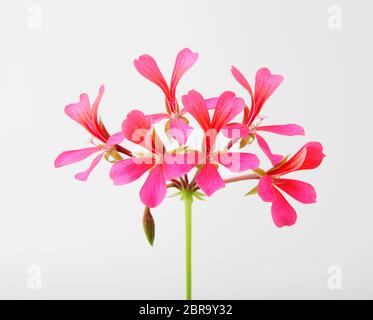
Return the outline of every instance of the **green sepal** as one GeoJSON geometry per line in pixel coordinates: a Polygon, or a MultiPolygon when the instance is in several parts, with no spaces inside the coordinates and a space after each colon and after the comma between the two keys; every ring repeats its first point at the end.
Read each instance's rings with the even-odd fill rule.
{"type": "Polygon", "coordinates": [[[253,188],[248,192],[243,196],[256,195],[258,192],[258,186],[256,186],[253,188]]]}
{"type": "Polygon", "coordinates": [[[169,198],[173,198],[179,196],[181,196],[181,193],[183,192],[179,191],[175,193],[168,196],[167,197],[169,198]]]}
{"type": "Polygon", "coordinates": [[[204,195],[203,193],[198,191],[194,191],[193,194],[194,197],[200,200],[204,201],[207,200],[203,197],[205,197],[205,193],[204,195]]]}
{"type": "Polygon", "coordinates": [[[239,147],[241,149],[245,147],[246,145],[251,144],[254,140],[255,139],[255,135],[254,134],[250,134],[246,137],[241,139],[239,147]]]}
{"type": "Polygon", "coordinates": [[[266,171],[262,170],[264,169],[258,168],[254,170],[253,171],[260,177],[262,177],[266,175],[266,171]]]}

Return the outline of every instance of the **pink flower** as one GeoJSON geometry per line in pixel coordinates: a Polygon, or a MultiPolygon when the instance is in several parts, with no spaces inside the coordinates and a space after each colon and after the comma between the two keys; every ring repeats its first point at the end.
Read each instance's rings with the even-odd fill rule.
{"type": "Polygon", "coordinates": [[[148,176],[140,192],[140,198],[145,205],[151,208],[158,206],[164,200],[167,190],[166,181],[176,179],[190,171],[194,166],[194,161],[188,161],[188,153],[167,152],[165,148],[152,127],[153,123],[151,116],[147,116],[138,110],[133,110],[128,114],[126,119],[122,122],[122,131],[125,138],[147,149],[146,153],[142,153],[138,155],[134,154],[132,158],[116,162],[111,169],[110,176],[115,185],[124,185],[136,180],[142,176],[145,172],[149,171],[148,176]]]}
{"type": "Polygon", "coordinates": [[[151,81],[161,88],[165,95],[166,101],[166,109],[167,113],[159,113],[151,116],[154,122],[158,122],[164,119],[168,119],[166,126],[166,130],[169,135],[177,140],[181,144],[185,144],[190,133],[191,128],[179,107],[176,96],[176,91],[177,85],[182,76],[192,67],[198,58],[198,54],[193,52],[189,49],[185,48],[178,53],[175,63],[170,83],[169,86],[159,69],[159,68],[154,58],[146,54],[141,56],[136,60],[134,62],[135,67],[139,73],[149,80],[151,81]]]}
{"type": "Polygon", "coordinates": [[[217,190],[223,188],[225,184],[218,171],[218,164],[221,164],[233,172],[239,172],[251,169],[256,169],[259,165],[259,160],[254,154],[246,153],[241,153],[222,151],[214,152],[216,138],[221,129],[226,125],[244,109],[244,100],[236,97],[234,93],[227,91],[220,95],[217,101],[212,120],[210,117],[208,108],[204,99],[197,91],[192,90],[181,98],[186,111],[190,113],[196,120],[204,131],[205,136],[202,153],[199,157],[199,164],[202,164],[196,176],[196,181],[199,186],[206,195],[210,196],[217,190]]]}
{"type": "Polygon", "coordinates": [[[265,131],[287,136],[304,135],[304,129],[300,126],[296,124],[274,125],[262,126],[259,115],[264,104],[283,81],[283,77],[280,75],[272,75],[269,69],[265,68],[259,69],[256,74],[255,87],[254,92],[246,79],[240,71],[234,67],[232,67],[232,73],[236,80],[249,92],[251,99],[251,109],[245,108],[243,123],[241,124],[238,123],[232,124],[226,127],[226,135],[232,139],[232,130],[236,129],[240,133],[240,137],[246,137],[250,134],[254,134],[260,147],[269,158],[274,166],[281,161],[283,156],[270,153],[267,143],[262,136],[257,133],[260,131],[265,131]]]}
{"type": "MultiPolygon", "coordinates": [[[[91,107],[88,95],[84,93],[80,95],[80,99],[78,103],[75,103],[65,106],[65,112],[68,116],[81,125],[91,134],[93,138],[98,140],[100,142],[94,143],[92,139],[93,148],[91,147],[75,150],[65,151],[58,156],[55,161],[55,168],[60,167],[81,161],[96,153],[99,153],[94,159],[88,169],[75,175],[76,179],[83,181],[87,180],[88,176],[101,160],[105,152],[109,152],[117,146],[123,139],[122,133],[118,133],[111,136],[110,135],[101,121],[98,116],[98,109],[105,87],[101,86],[97,97],[91,107]]],[[[121,150],[129,154],[128,150],[121,148],[121,150]]]]}
{"type": "Polygon", "coordinates": [[[297,171],[317,168],[321,163],[324,157],[321,144],[317,142],[309,142],[298,151],[293,157],[288,160],[284,160],[276,166],[267,171],[260,179],[258,186],[258,192],[263,201],[272,203],[271,209],[273,221],[277,227],[290,226],[296,222],[297,216],[296,212],[279,190],[283,191],[298,201],[306,204],[316,202],[316,192],[312,185],[308,183],[296,180],[281,178],[286,174],[297,171]]]}

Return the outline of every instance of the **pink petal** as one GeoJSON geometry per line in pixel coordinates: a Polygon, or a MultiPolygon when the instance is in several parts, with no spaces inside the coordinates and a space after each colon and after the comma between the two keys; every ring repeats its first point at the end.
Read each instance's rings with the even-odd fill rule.
{"type": "Polygon", "coordinates": [[[316,202],[316,192],[314,188],[311,184],[304,182],[296,180],[289,179],[284,179],[282,178],[275,181],[276,186],[284,191],[292,197],[300,202],[307,204],[316,202]]]}
{"type": "Polygon", "coordinates": [[[65,112],[68,116],[81,125],[93,136],[97,138],[103,142],[106,142],[109,136],[110,136],[102,123],[98,119],[97,112],[100,100],[104,92],[104,87],[100,86],[99,94],[95,101],[92,110],[90,106],[90,101],[88,95],[84,93],[80,95],[80,99],[78,103],[69,104],[65,108],[65,112]]]}
{"type": "Polygon", "coordinates": [[[272,178],[272,177],[268,175],[264,175],[260,180],[258,186],[258,193],[264,202],[272,202],[274,198],[274,192],[275,188],[273,187],[272,178]]]}
{"type": "Polygon", "coordinates": [[[260,126],[256,128],[256,131],[266,131],[282,135],[289,136],[300,135],[304,135],[305,133],[304,129],[300,126],[295,124],[288,124],[284,125],[278,125],[260,126]]]}
{"type": "Polygon", "coordinates": [[[215,97],[213,98],[205,99],[205,103],[208,109],[211,110],[209,109],[214,109],[216,106],[218,99],[219,98],[215,97]]]}
{"type": "Polygon", "coordinates": [[[272,169],[268,171],[268,173],[274,176],[281,176],[295,171],[300,169],[300,168],[304,162],[307,154],[307,151],[306,146],[303,146],[295,155],[285,162],[279,166],[272,169]]]}
{"type": "Polygon", "coordinates": [[[305,146],[307,153],[303,163],[298,169],[299,170],[313,169],[318,167],[321,163],[324,157],[322,144],[318,142],[310,142],[305,145],[305,146]]]}
{"type": "Polygon", "coordinates": [[[170,125],[169,133],[171,137],[178,141],[179,144],[182,145],[186,144],[188,138],[192,130],[192,127],[187,124],[183,119],[179,118],[175,118],[171,120],[170,125]]]}
{"type": "Polygon", "coordinates": [[[115,185],[120,185],[127,184],[136,180],[142,176],[145,172],[151,169],[154,165],[152,158],[131,158],[116,162],[112,167],[110,173],[110,177],[113,181],[115,185]]]}
{"type": "Polygon", "coordinates": [[[82,181],[86,181],[88,178],[93,169],[95,168],[102,158],[103,157],[103,153],[102,153],[95,157],[90,166],[87,170],[76,174],[75,177],[75,179],[82,181]]]}
{"type": "Polygon", "coordinates": [[[278,190],[274,189],[274,196],[271,209],[272,217],[274,222],[276,226],[280,228],[284,226],[290,226],[296,223],[297,217],[296,211],[294,209],[283,196],[278,190]]]}
{"type": "Polygon", "coordinates": [[[87,148],[81,149],[76,150],[66,151],[60,154],[56,159],[54,164],[56,168],[60,167],[74,163],[81,161],[87,158],[93,154],[101,150],[101,148],[97,147],[91,147],[87,148]]]}
{"type": "Polygon", "coordinates": [[[217,103],[211,124],[212,127],[218,131],[227,124],[243,110],[245,103],[242,98],[237,98],[233,92],[227,91],[222,93],[218,99],[217,103]]]}
{"type": "Polygon", "coordinates": [[[256,133],[256,138],[259,146],[261,149],[271,162],[273,166],[276,166],[283,158],[283,156],[278,154],[273,154],[270,149],[267,143],[264,139],[264,138],[257,134],[256,133]]]}
{"type": "Polygon", "coordinates": [[[253,99],[253,93],[250,85],[247,80],[239,70],[233,66],[232,65],[231,72],[234,77],[249,93],[252,99],[253,99]]]}
{"type": "MultiPolygon", "coordinates": [[[[205,163],[206,161],[206,154],[198,151],[191,150],[187,150],[183,152],[167,152],[163,154],[162,159],[162,164],[172,165],[176,165],[183,166],[177,170],[179,171],[182,170],[184,174],[190,171],[194,167],[198,164],[205,163]]],[[[166,180],[170,180],[174,174],[170,173],[165,168],[165,176],[166,180]]]]}
{"type": "Polygon", "coordinates": [[[210,196],[216,191],[220,189],[225,187],[225,183],[219,173],[216,165],[209,163],[211,162],[206,162],[196,176],[196,181],[199,186],[204,193],[208,196],[210,196]]]}
{"type": "Polygon", "coordinates": [[[262,68],[257,71],[256,75],[255,88],[255,103],[257,107],[261,106],[273,93],[279,86],[283,82],[283,77],[280,75],[272,75],[268,68],[262,68]]]}
{"type": "Polygon", "coordinates": [[[157,165],[150,171],[149,175],[140,191],[140,197],[143,203],[147,206],[151,208],[158,206],[162,202],[165,197],[167,190],[165,179],[163,172],[163,165],[157,165]]]}
{"type": "Polygon", "coordinates": [[[99,92],[97,97],[94,102],[92,106],[92,113],[93,119],[95,119],[97,126],[98,124],[98,110],[100,102],[105,91],[105,89],[104,85],[101,85],[100,89],[99,87],[99,92]]]}
{"type": "Polygon", "coordinates": [[[170,95],[168,86],[162,74],[159,69],[155,60],[149,55],[146,54],[141,56],[136,60],[134,61],[134,65],[138,72],[146,78],[161,88],[166,96],[169,97],[169,94],[170,95]]]}
{"type": "Polygon", "coordinates": [[[245,171],[251,169],[257,169],[259,166],[259,160],[257,156],[255,154],[239,152],[230,152],[226,153],[219,153],[218,156],[218,162],[233,172],[240,172],[245,171]]]}
{"type": "Polygon", "coordinates": [[[153,123],[157,123],[165,119],[170,119],[170,116],[168,114],[164,113],[156,113],[158,114],[153,114],[149,115],[151,118],[153,123]]]}
{"type": "Polygon", "coordinates": [[[91,111],[89,98],[87,94],[85,93],[84,93],[80,95],[80,99],[79,102],[70,104],[65,107],[65,113],[72,119],[80,124],[85,127],[87,127],[89,122],[91,118],[91,111]]]}
{"type": "Polygon", "coordinates": [[[246,125],[239,123],[230,123],[222,128],[222,132],[225,137],[232,139],[244,138],[247,137],[250,131],[248,127],[246,125]]]}
{"type": "Polygon", "coordinates": [[[255,85],[254,100],[254,104],[250,111],[250,114],[248,119],[248,123],[252,123],[261,111],[263,106],[266,101],[278,87],[281,83],[283,81],[283,77],[279,75],[272,75],[268,68],[262,68],[257,71],[255,85]]]}
{"type": "Polygon", "coordinates": [[[153,122],[150,116],[143,115],[145,114],[138,110],[133,110],[128,113],[127,117],[122,123],[122,131],[125,138],[137,144],[144,145],[145,143],[149,143],[148,139],[151,139],[151,131],[153,122]]]}
{"type": "Polygon", "coordinates": [[[188,153],[166,153],[163,158],[163,163],[162,163],[165,180],[169,180],[176,179],[183,175],[188,173],[195,165],[194,158],[192,157],[188,157],[188,153]]]}
{"type": "Polygon", "coordinates": [[[182,96],[182,101],[185,108],[185,111],[191,114],[196,120],[199,124],[203,130],[207,131],[210,127],[210,118],[208,110],[205,101],[201,95],[201,94],[194,90],[190,90],[187,95],[182,96]]]}
{"type": "Polygon", "coordinates": [[[190,69],[198,59],[198,53],[193,53],[190,49],[186,48],[179,52],[176,58],[175,64],[171,80],[170,91],[172,98],[175,98],[175,94],[177,85],[182,76],[186,73],[186,71],[190,69]]]}
{"type": "Polygon", "coordinates": [[[115,145],[122,143],[124,139],[124,136],[122,132],[117,132],[119,133],[114,134],[111,136],[110,137],[105,145],[106,148],[109,148],[115,145]]]}

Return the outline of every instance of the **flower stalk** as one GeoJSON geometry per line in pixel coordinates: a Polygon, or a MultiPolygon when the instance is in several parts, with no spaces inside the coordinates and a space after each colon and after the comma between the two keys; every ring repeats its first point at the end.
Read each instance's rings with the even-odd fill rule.
{"type": "Polygon", "coordinates": [[[184,190],[182,194],[185,207],[185,238],[186,244],[185,242],[186,264],[186,300],[192,300],[192,212],[193,192],[190,190],[184,190]]]}

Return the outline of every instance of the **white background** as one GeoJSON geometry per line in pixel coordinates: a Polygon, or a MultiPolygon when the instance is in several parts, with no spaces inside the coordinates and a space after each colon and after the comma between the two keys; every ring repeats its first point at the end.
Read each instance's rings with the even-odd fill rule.
{"type": "Polygon", "coordinates": [[[285,77],[285,81],[265,106],[263,114],[268,116],[267,124],[298,123],[305,127],[307,136],[290,138],[266,135],[274,150],[285,154],[294,152],[307,141],[315,140],[323,142],[327,156],[319,170],[293,175],[314,184],[318,192],[318,203],[311,205],[294,204],[298,213],[298,223],[290,228],[277,229],[270,218],[270,206],[256,197],[242,197],[253,185],[253,181],[229,185],[207,201],[195,203],[193,215],[193,290],[195,299],[318,298],[322,299],[373,298],[373,288],[371,172],[372,84],[372,1],[292,1],[202,0],[76,1],[7,1],[0,3],[0,106],[1,110],[0,211],[0,298],[47,298],[182,299],[184,295],[184,220],[182,203],[173,197],[152,211],[156,221],[156,239],[153,249],[146,243],[142,228],[143,206],[137,196],[143,180],[125,187],[114,187],[108,177],[109,164],[102,162],[85,184],[74,180],[73,174],[89,166],[89,162],[55,170],[53,164],[54,158],[64,150],[84,147],[89,137],[80,127],[65,116],[63,109],[66,104],[77,101],[79,93],[86,92],[94,99],[101,83],[107,88],[101,104],[101,115],[110,131],[116,132],[129,109],[139,108],[148,113],[163,111],[163,97],[160,90],[137,73],[132,63],[140,54],[149,53],[155,57],[164,73],[169,78],[177,52],[186,46],[200,53],[199,61],[182,80],[178,89],[179,96],[194,88],[208,96],[218,95],[224,90],[232,90],[247,99],[247,94],[233,79],[229,71],[231,65],[237,66],[252,81],[258,67],[266,66],[285,77]],[[342,290],[331,290],[328,286],[328,269],[332,264],[342,267],[342,290]],[[333,30],[328,27],[328,7],[336,4],[342,9],[342,29],[333,30]],[[28,271],[35,264],[43,270],[41,290],[31,290],[28,271]],[[33,28],[34,9],[41,10],[41,28],[33,28]]]}

